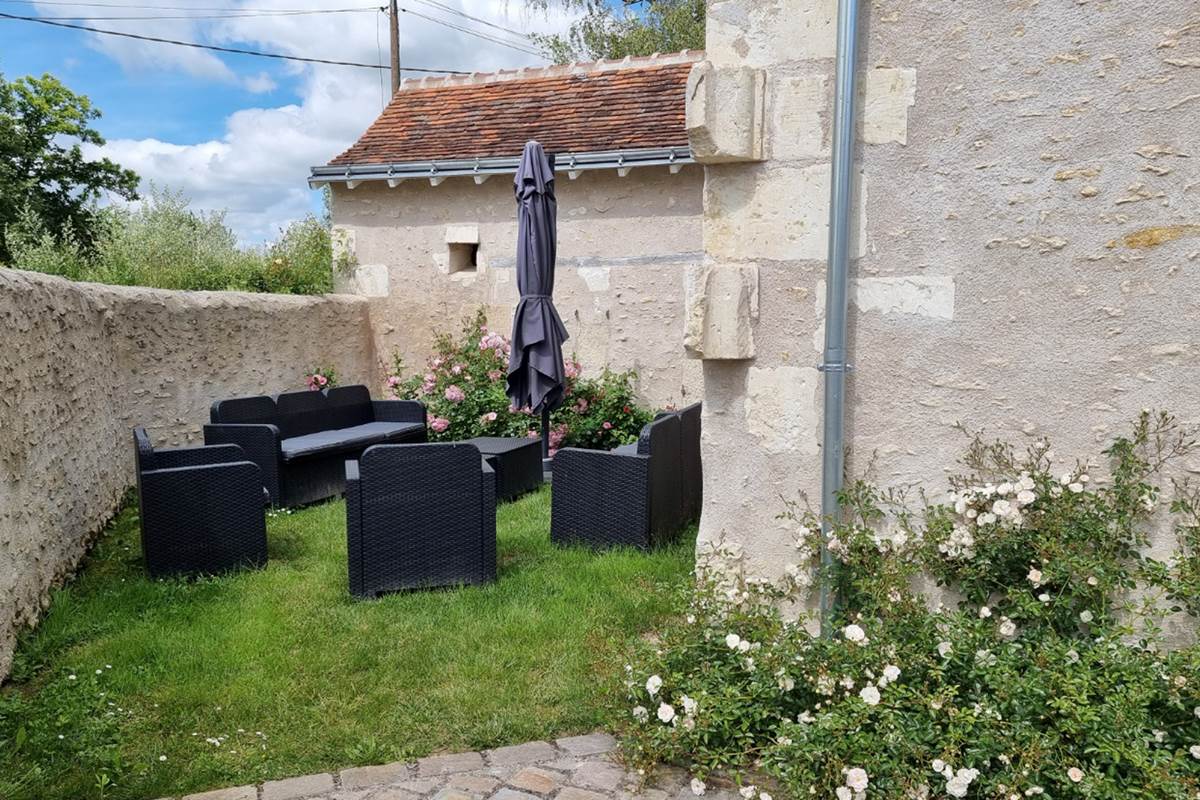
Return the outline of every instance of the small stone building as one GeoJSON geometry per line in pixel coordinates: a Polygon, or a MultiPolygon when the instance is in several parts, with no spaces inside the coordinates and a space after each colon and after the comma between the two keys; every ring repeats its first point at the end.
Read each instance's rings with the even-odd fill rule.
{"type": "Polygon", "coordinates": [[[591,373],[605,366],[638,370],[640,394],[653,404],[680,403],[699,395],[700,365],[682,357],[685,275],[701,260],[702,169],[693,163],[685,123],[685,90],[690,68],[703,54],[682,54],[404,82],[390,104],[355,144],[324,167],[312,168],[311,183],[331,186],[335,243],[355,266],[337,276],[338,291],[370,297],[376,356],[382,370],[398,352],[412,368],[422,363],[436,333],[456,329],[459,320],[483,305],[497,327],[507,326],[518,297],[514,271],[517,229],[512,180],[525,141],[536,138],[556,158],[559,235],[556,304],[572,338],[567,344],[591,373]]]}

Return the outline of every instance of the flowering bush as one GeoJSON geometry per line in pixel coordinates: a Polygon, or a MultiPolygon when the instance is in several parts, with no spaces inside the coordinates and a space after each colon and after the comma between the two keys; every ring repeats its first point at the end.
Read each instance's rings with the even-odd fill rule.
{"type": "Polygon", "coordinates": [[[680,593],[680,617],[626,670],[631,712],[625,738],[628,757],[644,770],[661,761],[681,763],[694,772],[693,791],[701,795],[712,772],[727,771],[740,783],[743,798],[761,797],[764,782],[777,783],[791,797],[868,798],[1193,798],[1200,796],[1200,645],[1167,651],[1160,629],[1168,598],[1198,595],[1195,577],[1196,494],[1183,484],[1170,508],[1181,519],[1182,556],[1160,563],[1143,555],[1166,464],[1195,446],[1170,416],[1146,414],[1105,452],[1112,465],[1106,478],[1093,478],[1083,463],[1056,474],[1049,447],[1041,442],[1020,457],[1008,446],[974,440],[964,462],[971,474],[954,480],[950,502],[910,513],[899,499],[858,481],[842,495],[847,518],[826,539],[835,562],[826,575],[841,589],[831,636],[813,636],[807,618],[792,619],[779,612],[783,601],[802,601],[812,582],[810,562],[821,540],[817,518],[791,509],[785,516],[796,532],[798,559],[775,584],[742,576],[737,549],[720,542],[701,558],[696,586],[680,593]],[[950,607],[914,593],[921,574],[934,574],[957,598],[950,607]]]}
{"type": "MultiPolygon", "coordinates": [[[[392,397],[421,400],[427,407],[431,441],[468,439],[479,436],[540,436],[540,419],[530,408],[510,409],[505,383],[511,346],[503,334],[490,330],[482,310],[465,322],[459,338],[441,334],[423,373],[404,377],[404,365],[397,356],[386,386],[392,397]]],[[[610,448],[635,440],[642,426],[651,419],[652,413],[637,404],[633,390],[633,373],[614,373],[606,370],[598,379],[583,378],[581,365],[573,358],[566,358],[564,365],[567,380],[564,403],[551,416],[550,444],[551,454],[561,447],[610,448]]]]}
{"type": "Polygon", "coordinates": [[[311,369],[305,374],[305,382],[308,388],[313,391],[319,391],[324,389],[336,387],[338,383],[336,372],[332,367],[323,367],[319,366],[311,369]]]}

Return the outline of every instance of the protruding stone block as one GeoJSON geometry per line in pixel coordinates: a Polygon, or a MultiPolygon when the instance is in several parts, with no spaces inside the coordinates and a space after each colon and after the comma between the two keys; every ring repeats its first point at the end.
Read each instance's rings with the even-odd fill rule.
{"type": "Polygon", "coordinates": [[[763,130],[765,71],[743,67],[716,68],[711,62],[705,61],[694,65],[689,75],[686,102],[686,122],[692,154],[697,162],[709,164],[754,161],[763,161],[763,130]]]}
{"type": "Polygon", "coordinates": [[[455,224],[446,226],[445,241],[448,244],[480,244],[480,239],[478,225],[472,224],[455,224]]]}
{"type": "Polygon", "coordinates": [[[704,266],[698,276],[690,282],[687,300],[688,307],[684,343],[685,351],[689,357],[710,360],[741,360],[755,358],[753,326],[758,316],[758,266],[753,264],[718,265],[710,264],[704,266]]]}

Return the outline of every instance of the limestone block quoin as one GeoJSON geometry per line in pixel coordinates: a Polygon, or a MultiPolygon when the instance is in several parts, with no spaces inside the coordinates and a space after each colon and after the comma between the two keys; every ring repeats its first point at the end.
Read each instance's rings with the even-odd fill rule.
{"type": "Polygon", "coordinates": [[[743,360],[755,358],[753,327],[758,317],[758,266],[754,264],[708,265],[701,268],[698,275],[689,282],[687,297],[687,316],[685,324],[684,348],[688,357],[709,360],[743,360]]]}
{"type": "Polygon", "coordinates": [[[763,160],[763,149],[765,72],[747,67],[716,67],[708,60],[694,65],[689,75],[686,102],[686,122],[691,150],[697,162],[707,164],[759,161],[763,160]]]}

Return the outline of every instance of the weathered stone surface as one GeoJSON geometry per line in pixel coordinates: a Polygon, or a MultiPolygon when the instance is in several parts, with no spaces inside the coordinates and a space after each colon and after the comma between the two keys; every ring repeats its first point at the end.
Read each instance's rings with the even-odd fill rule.
{"type": "Polygon", "coordinates": [[[433,795],[433,800],[473,800],[473,794],[464,791],[460,789],[453,788],[446,786],[433,795]]]}
{"type": "Polygon", "coordinates": [[[422,795],[414,793],[402,788],[396,787],[387,787],[374,790],[370,795],[370,800],[415,800],[422,795]]]}
{"type": "Polygon", "coordinates": [[[410,768],[406,763],[396,762],[390,764],[350,768],[343,770],[339,773],[339,779],[343,787],[350,788],[355,788],[385,784],[395,783],[408,777],[410,768]]]}
{"type": "Polygon", "coordinates": [[[257,791],[255,786],[242,786],[215,790],[187,795],[181,800],[257,800],[257,791]]]}
{"type": "Polygon", "coordinates": [[[868,144],[907,143],[909,109],[915,104],[917,75],[914,69],[878,68],[864,71],[862,79],[862,118],[861,139],[868,144]]]}
{"type": "Polygon", "coordinates": [[[201,426],[209,420],[209,405],[218,398],[276,392],[301,386],[303,370],[314,364],[334,364],[343,381],[373,383],[374,360],[366,300],[341,296],[313,297],[221,292],[182,292],[72,282],[42,274],[3,268],[0,272],[0,371],[6,377],[0,408],[0,566],[0,680],[8,673],[17,630],[36,621],[52,590],[71,575],[95,534],[111,516],[134,479],[130,427],[143,424],[157,446],[202,444],[201,426]]]}
{"type": "Polygon", "coordinates": [[[308,798],[335,790],[333,776],[327,772],[275,781],[269,781],[263,784],[261,800],[297,800],[301,798],[308,798]]]}
{"type": "Polygon", "coordinates": [[[492,796],[492,800],[539,800],[535,796],[524,792],[518,791],[508,788],[502,788],[492,796]]]}
{"type": "Polygon", "coordinates": [[[466,773],[455,775],[448,781],[447,786],[476,795],[484,795],[495,789],[501,782],[499,778],[489,774],[466,773]]]}
{"type": "Polygon", "coordinates": [[[539,794],[549,794],[560,786],[563,776],[559,774],[535,767],[525,767],[509,778],[508,783],[515,788],[525,790],[539,794]]]}
{"type": "Polygon", "coordinates": [[[544,741],[536,741],[517,745],[498,748],[486,752],[487,761],[494,765],[510,765],[552,760],[559,755],[552,745],[544,741]]]}
{"type": "Polygon", "coordinates": [[[608,762],[600,761],[588,761],[580,765],[571,775],[570,782],[579,786],[607,791],[613,791],[625,781],[625,771],[616,765],[608,762]]]}
{"type": "Polygon", "coordinates": [[[593,791],[571,786],[569,786],[560,791],[555,800],[607,800],[606,795],[593,791]]]}
{"type": "Polygon", "coordinates": [[[609,752],[616,749],[617,741],[612,735],[600,732],[583,735],[556,739],[557,746],[575,756],[586,756],[609,752]]]}
{"type": "Polygon", "coordinates": [[[699,163],[712,164],[757,161],[763,159],[763,127],[765,72],[745,67],[716,67],[708,60],[694,65],[689,76],[687,88],[686,119],[689,142],[693,156],[699,163]]]}
{"type": "Polygon", "coordinates": [[[421,759],[417,763],[417,772],[422,777],[427,777],[451,773],[481,769],[485,766],[482,755],[477,752],[466,752],[462,753],[433,756],[421,759]]]}
{"type": "Polygon", "coordinates": [[[395,787],[414,794],[421,795],[430,793],[437,789],[440,785],[440,781],[428,778],[419,778],[399,782],[395,787]]]}
{"type": "Polygon", "coordinates": [[[694,281],[690,282],[687,298],[688,312],[683,346],[689,357],[713,360],[741,360],[753,358],[755,354],[753,329],[758,315],[758,267],[753,264],[710,264],[703,267],[694,281]]]}

